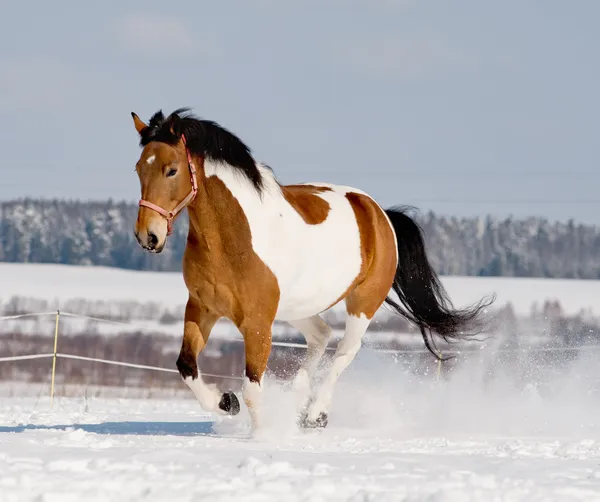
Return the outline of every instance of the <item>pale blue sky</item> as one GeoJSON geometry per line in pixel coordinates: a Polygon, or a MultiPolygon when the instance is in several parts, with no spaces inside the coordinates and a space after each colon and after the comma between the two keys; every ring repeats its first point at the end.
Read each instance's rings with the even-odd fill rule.
{"type": "Polygon", "coordinates": [[[0,1],[0,149],[0,201],[25,196],[137,200],[140,191],[133,167],[140,152],[129,112],[136,111],[144,120],[161,107],[166,113],[179,106],[191,106],[196,114],[215,120],[239,135],[284,183],[318,180],[353,185],[370,193],[384,205],[406,203],[448,214],[542,215],[563,220],[569,218],[600,223],[599,165],[600,73],[600,1],[510,0],[499,2],[451,0],[331,0],[168,1],[91,2],[87,1],[0,1]]]}

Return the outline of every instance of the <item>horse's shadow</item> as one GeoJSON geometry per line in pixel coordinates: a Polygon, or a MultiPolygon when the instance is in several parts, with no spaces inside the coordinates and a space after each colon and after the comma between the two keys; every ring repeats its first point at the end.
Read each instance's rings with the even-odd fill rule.
{"type": "Polygon", "coordinates": [[[163,435],[168,436],[209,436],[218,435],[214,430],[215,423],[207,421],[203,422],[145,422],[126,421],[122,422],[109,422],[86,424],[52,425],[44,425],[28,424],[13,426],[0,426],[0,433],[19,433],[27,431],[44,430],[82,430],[86,432],[104,435],[129,435],[144,436],[146,435],[157,436],[163,435]]]}

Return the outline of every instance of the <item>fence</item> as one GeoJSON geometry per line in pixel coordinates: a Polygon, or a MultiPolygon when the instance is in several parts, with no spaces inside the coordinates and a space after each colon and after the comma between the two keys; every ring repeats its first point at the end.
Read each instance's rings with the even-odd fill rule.
{"type": "MultiPolygon", "coordinates": [[[[54,344],[52,353],[30,354],[4,357],[0,357],[0,363],[39,359],[52,359],[50,392],[51,408],[54,403],[56,369],[58,359],[67,359],[78,360],[152,371],[179,374],[178,369],[155,366],[76,355],[58,351],[58,342],[60,334],[60,317],[67,317],[84,319],[125,326],[129,326],[128,323],[56,310],[57,311],[30,313],[4,316],[0,316],[0,322],[20,319],[46,317],[55,317],[54,330],[54,344]]],[[[298,343],[273,341],[271,346],[306,349],[308,345],[298,343]]],[[[429,353],[425,350],[377,349],[383,353],[407,353],[422,354],[429,353]]],[[[227,375],[202,372],[204,376],[227,379],[244,380],[242,376],[227,375]]],[[[437,377],[439,377],[442,365],[440,360],[437,367],[437,377]]],[[[326,350],[334,350],[334,347],[328,346],[326,350]]]]}
{"type": "MultiPolygon", "coordinates": [[[[179,374],[177,369],[90,357],[66,353],[58,351],[58,341],[60,333],[60,317],[70,317],[126,326],[131,326],[127,323],[67,312],[58,311],[31,313],[0,317],[0,321],[5,321],[35,317],[55,317],[54,330],[54,344],[52,353],[29,354],[5,357],[0,357],[0,363],[7,362],[51,358],[52,362],[50,392],[51,407],[53,407],[55,391],[55,378],[58,359],[68,359],[100,363],[152,371],[179,374]]],[[[583,347],[529,347],[526,351],[543,352],[550,352],[571,351],[585,348],[585,350],[600,350],[600,346],[587,346],[583,347]]],[[[378,353],[387,354],[429,354],[426,349],[375,349],[378,353]]],[[[298,343],[273,341],[272,346],[277,347],[282,347],[306,349],[307,345],[298,343]]],[[[444,350],[442,355],[455,355],[463,353],[469,353],[482,352],[477,349],[464,349],[460,350],[444,350]]],[[[244,379],[240,376],[217,374],[203,372],[203,375],[215,378],[238,380],[244,379]]],[[[495,352],[522,352],[523,348],[496,348],[495,352]]],[[[443,361],[439,360],[436,366],[436,380],[439,380],[443,361]]],[[[326,350],[334,350],[334,347],[328,346],[326,350]]]]}
{"type": "MultiPolygon", "coordinates": [[[[54,402],[56,367],[58,358],[87,361],[132,368],[171,373],[180,373],[175,369],[118,361],[83,356],[58,352],[59,325],[61,316],[84,319],[126,326],[127,323],[72,313],[57,311],[33,313],[5,316],[0,317],[0,321],[5,321],[35,317],[55,316],[54,341],[53,353],[33,354],[4,357],[0,357],[0,363],[5,362],[52,358],[50,398],[52,408],[54,402]]],[[[203,373],[204,375],[219,378],[224,378],[242,380],[242,377],[238,377],[229,375],[220,375],[208,373],[203,373]]]]}

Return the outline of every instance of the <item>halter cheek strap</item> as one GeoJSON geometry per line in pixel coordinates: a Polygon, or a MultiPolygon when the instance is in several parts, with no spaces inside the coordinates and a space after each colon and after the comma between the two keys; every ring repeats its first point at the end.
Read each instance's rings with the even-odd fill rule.
{"type": "Polygon", "coordinates": [[[172,223],[177,214],[189,204],[193,201],[197,194],[198,189],[196,171],[191,155],[186,145],[185,135],[181,136],[184,145],[187,157],[191,180],[192,188],[189,194],[172,210],[168,211],[161,207],[146,200],[140,199],[139,204],[140,207],[144,206],[157,212],[166,218],[167,222],[167,235],[171,235],[172,231],[172,223]]]}

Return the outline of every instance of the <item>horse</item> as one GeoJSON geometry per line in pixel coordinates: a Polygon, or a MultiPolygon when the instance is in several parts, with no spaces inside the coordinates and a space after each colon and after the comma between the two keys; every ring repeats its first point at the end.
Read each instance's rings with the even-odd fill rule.
{"type": "Polygon", "coordinates": [[[484,299],[463,309],[454,309],[426,255],[422,229],[402,206],[383,209],[371,196],[356,188],[325,183],[279,184],[272,168],[255,160],[249,147],[242,140],[216,122],[199,118],[183,107],[165,117],[161,109],[145,124],[135,112],[131,112],[142,150],[135,168],[140,181],[141,197],[134,231],[138,244],[150,253],[160,253],[165,247],[175,219],[185,207],[189,217],[189,231],[182,261],[183,278],[188,291],[181,348],[175,364],[183,381],[190,388],[204,410],[222,415],[237,415],[241,404],[236,394],[205,383],[196,362],[206,345],[213,327],[220,318],[229,319],[242,334],[245,350],[245,375],[241,393],[251,419],[251,431],[258,431],[264,422],[261,410],[261,394],[272,342],[272,326],[275,320],[286,322],[305,336],[308,348],[291,385],[297,397],[297,421],[301,428],[326,428],[336,382],[355,357],[375,312],[384,304],[419,327],[427,349],[439,359],[433,334],[451,342],[472,336],[483,311],[492,301],[484,299]],[[319,386],[312,382],[330,339],[331,328],[320,315],[343,300],[347,314],[344,333],[336,348],[330,368],[319,386]]]}

